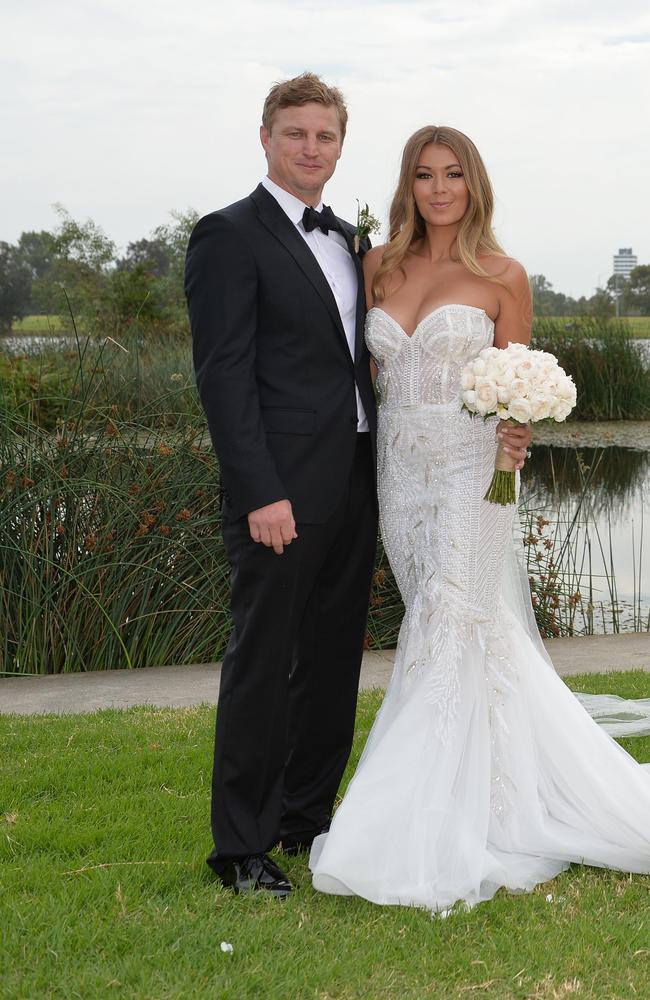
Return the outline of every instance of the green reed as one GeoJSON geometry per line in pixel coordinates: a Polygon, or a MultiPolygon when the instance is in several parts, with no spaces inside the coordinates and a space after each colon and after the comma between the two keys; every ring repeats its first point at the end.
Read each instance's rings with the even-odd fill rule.
{"type": "Polygon", "coordinates": [[[184,427],[202,422],[202,413],[195,390],[189,334],[148,331],[146,338],[135,325],[118,342],[110,338],[79,337],[43,345],[39,352],[14,355],[0,351],[0,398],[4,398],[6,407],[28,421],[53,430],[63,415],[78,417],[83,410],[84,427],[103,426],[108,412],[116,421],[127,422],[134,421],[145,427],[184,427]]]}
{"type": "Polygon", "coordinates": [[[553,353],[567,372],[573,377],[577,390],[577,404],[571,419],[587,420],[646,419],[650,417],[650,360],[635,341],[635,331],[627,321],[584,318],[569,320],[539,318],[534,321],[532,346],[553,353]]]}
{"type": "MultiPolygon", "coordinates": [[[[187,338],[162,336],[144,341],[135,327],[120,344],[77,336],[70,347],[16,359],[0,354],[0,673],[45,673],[218,660],[223,654],[230,631],[229,570],[221,539],[217,463],[210,449],[192,377],[190,348],[187,338]]],[[[589,571],[597,546],[607,553],[608,539],[567,531],[557,521],[549,548],[540,542],[529,555],[538,623],[546,635],[593,631],[603,614],[621,627],[612,610],[618,606],[614,573],[608,577],[606,602],[594,589],[576,599],[583,573],[589,571]]],[[[380,543],[378,548],[366,643],[371,648],[394,647],[404,611],[400,596],[380,543]]],[[[637,542],[635,581],[635,627],[647,628],[641,605],[642,535],[637,542]]]]}

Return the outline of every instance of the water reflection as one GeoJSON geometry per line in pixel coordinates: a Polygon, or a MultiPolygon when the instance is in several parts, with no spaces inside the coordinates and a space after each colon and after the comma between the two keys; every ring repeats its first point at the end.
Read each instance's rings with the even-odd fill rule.
{"type": "Polygon", "coordinates": [[[593,509],[608,510],[615,517],[623,516],[630,504],[647,485],[650,474],[650,452],[616,446],[596,448],[590,447],[573,448],[536,445],[532,449],[532,455],[522,475],[522,493],[533,500],[536,496],[544,501],[551,497],[557,502],[561,503],[567,500],[577,500],[586,493],[593,509]]]}
{"type": "Polygon", "coordinates": [[[563,587],[562,600],[567,603],[571,594],[582,595],[573,608],[557,614],[560,630],[607,632],[632,629],[643,630],[650,629],[650,541],[642,535],[650,526],[650,452],[621,447],[577,448],[535,446],[522,478],[521,498],[524,509],[529,511],[529,524],[533,526],[540,515],[550,523],[543,526],[543,537],[528,548],[529,572],[545,587],[549,578],[548,560],[555,560],[563,587]]]}

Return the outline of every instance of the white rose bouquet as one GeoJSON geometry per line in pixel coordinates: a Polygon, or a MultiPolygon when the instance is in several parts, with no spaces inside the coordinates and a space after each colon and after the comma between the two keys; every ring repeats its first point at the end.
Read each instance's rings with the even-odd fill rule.
{"type": "MultiPolygon", "coordinates": [[[[461,377],[463,407],[473,415],[480,415],[484,418],[495,415],[501,419],[524,423],[546,420],[564,421],[576,404],[576,389],[571,377],[566,374],[552,354],[538,350],[533,350],[520,343],[510,343],[506,349],[491,347],[482,350],[478,356],[464,368],[461,377]]],[[[503,505],[515,503],[515,461],[499,444],[495,464],[495,472],[485,499],[503,505]]]]}

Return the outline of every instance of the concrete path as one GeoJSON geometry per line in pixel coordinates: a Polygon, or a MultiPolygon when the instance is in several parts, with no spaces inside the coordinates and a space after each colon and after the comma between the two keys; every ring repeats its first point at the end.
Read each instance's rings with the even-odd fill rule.
{"type": "MultiPolygon", "coordinates": [[[[209,664],[126,670],[115,670],[57,675],[0,678],[0,714],[87,713],[106,708],[126,708],[137,705],[152,705],[162,707],[179,707],[216,703],[220,672],[220,664],[209,664]]],[[[625,634],[548,640],[545,644],[560,675],[632,670],[650,671],[650,633],[627,633],[625,634]]],[[[364,656],[360,685],[361,689],[385,687],[392,669],[394,650],[367,652],[364,656]]]]}

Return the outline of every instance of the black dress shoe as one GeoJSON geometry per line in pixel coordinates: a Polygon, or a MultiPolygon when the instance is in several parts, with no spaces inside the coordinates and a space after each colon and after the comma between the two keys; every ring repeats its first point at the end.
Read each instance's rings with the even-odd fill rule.
{"type": "Polygon", "coordinates": [[[236,893],[241,893],[262,890],[277,898],[285,898],[292,890],[293,886],[285,874],[265,853],[251,855],[231,861],[218,875],[224,886],[232,889],[236,893]]]}
{"type": "Polygon", "coordinates": [[[313,841],[316,837],[329,831],[331,822],[330,820],[320,828],[289,835],[283,838],[280,845],[283,852],[288,855],[293,855],[311,850],[313,841]]]}

